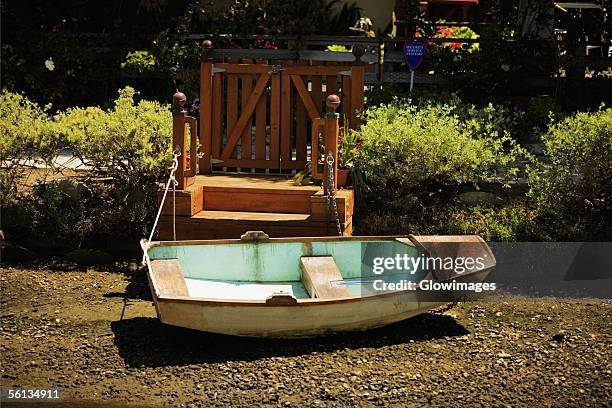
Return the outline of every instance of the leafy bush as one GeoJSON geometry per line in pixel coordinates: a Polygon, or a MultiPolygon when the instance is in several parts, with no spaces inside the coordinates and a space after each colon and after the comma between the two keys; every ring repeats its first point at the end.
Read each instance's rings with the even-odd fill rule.
{"type": "Polygon", "coordinates": [[[465,183],[474,183],[510,177],[518,172],[513,163],[525,153],[509,136],[504,129],[505,124],[502,113],[492,106],[482,109],[470,108],[459,108],[453,104],[429,104],[419,107],[406,103],[396,103],[369,109],[366,113],[366,124],[358,131],[362,144],[355,156],[355,168],[358,174],[357,184],[360,201],[368,203],[368,207],[386,208],[390,211],[411,212],[418,211],[424,205],[448,198],[456,186],[465,183]]]}
{"type": "MultiPolygon", "coordinates": [[[[134,102],[134,89],[126,88],[121,90],[113,108],[106,111],[96,107],[70,109],[50,117],[25,98],[9,93],[3,94],[3,99],[10,103],[4,104],[0,118],[2,162],[9,172],[18,172],[24,167],[18,163],[32,156],[53,167],[58,148],[69,148],[73,155],[84,163],[84,167],[78,171],[72,171],[68,180],[57,174],[51,182],[43,178],[31,189],[20,189],[20,193],[1,202],[11,215],[19,208],[22,232],[61,239],[80,244],[87,240],[120,236],[131,237],[142,236],[154,211],[157,182],[164,175],[171,158],[172,119],[168,107],[155,102],[146,101],[134,102]],[[21,141],[21,147],[11,147],[15,141],[21,141]]],[[[62,169],[54,167],[58,174],[62,169]]]]}
{"type": "Polygon", "coordinates": [[[451,205],[427,207],[419,216],[406,215],[372,214],[359,221],[356,233],[366,235],[404,235],[408,234],[435,235],[479,235],[484,239],[490,241],[528,241],[547,240],[551,238],[542,233],[538,225],[537,213],[529,209],[523,201],[514,201],[503,205],[489,205],[469,207],[455,203],[451,205]]]}
{"type": "Polygon", "coordinates": [[[164,172],[165,166],[171,159],[170,137],[172,133],[172,118],[168,107],[157,102],[145,101],[134,102],[134,89],[129,87],[119,91],[119,96],[113,109],[105,111],[95,107],[69,109],[55,116],[49,131],[52,136],[66,141],[73,149],[73,153],[94,170],[97,175],[110,176],[117,180],[130,183],[138,182],[144,178],[151,177],[155,178],[164,172]]]}
{"type": "Polygon", "coordinates": [[[546,220],[550,229],[556,230],[560,239],[612,239],[612,229],[610,223],[612,217],[612,109],[602,109],[594,113],[579,113],[555,125],[543,136],[545,151],[548,161],[535,166],[529,177],[531,187],[530,196],[534,201],[537,209],[546,220]]]}
{"type": "Polygon", "coordinates": [[[140,74],[154,70],[156,65],[155,57],[147,50],[136,50],[138,51],[128,52],[125,61],[121,64],[121,68],[140,74]]]}
{"type": "Polygon", "coordinates": [[[3,206],[15,196],[19,179],[23,173],[23,169],[16,165],[15,160],[32,160],[37,146],[36,136],[40,131],[46,119],[45,109],[30,101],[22,95],[3,91],[0,95],[0,169],[0,205],[3,206]]]}
{"type": "Polygon", "coordinates": [[[530,97],[526,104],[524,114],[521,119],[521,126],[523,134],[535,133],[539,134],[547,131],[549,125],[553,124],[560,120],[562,116],[560,108],[554,97],[546,96],[530,97]]]}

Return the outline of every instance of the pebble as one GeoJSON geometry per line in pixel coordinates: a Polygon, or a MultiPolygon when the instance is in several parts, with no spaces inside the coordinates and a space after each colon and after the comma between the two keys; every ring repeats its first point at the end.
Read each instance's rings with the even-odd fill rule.
{"type": "Polygon", "coordinates": [[[610,387],[612,353],[609,347],[612,302],[592,300],[587,308],[581,301],[563,301],[563,305],[553,299],[513,298],[507,303],[461,303],[453,309],[453,316],[425,314],[391,326],[372,331],[325,338],[284,341],[234,338],[207,334],[163,325],[155,317],[146,280],[130,267],[126,274],[102,272],[92,268],[84,272],[48,270],[41,268],[3,270],[1,279],[3,340],[0,346],[0,366],[3,386],[47,384],[50,378],[72,399],[105,399],[114,401],[120,406],[127,402],[149,406],[364,406],[435,405],[542,406],[542,397],[559,405],[606,406],[612,399],[610,387]],[[128,286],[129,304],[123,320],[119,320],[124,307],[122,299],[106,295],[123,291],[128,286]],[[544,311],[562,310],[564,314],[553,314],[554,323],[549,323],[544,311]]]}

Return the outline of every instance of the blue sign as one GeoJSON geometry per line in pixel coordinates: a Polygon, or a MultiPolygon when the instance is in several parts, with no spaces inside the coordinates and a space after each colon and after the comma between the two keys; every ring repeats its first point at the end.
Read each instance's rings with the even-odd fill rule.
{"type": "Polygon", "coordinates": [[[411,70],[416,70],[421,63],[426,52],[427,47],[425,43],[419,42],[405,42],[403,49],[404,60],[411,70]]]}

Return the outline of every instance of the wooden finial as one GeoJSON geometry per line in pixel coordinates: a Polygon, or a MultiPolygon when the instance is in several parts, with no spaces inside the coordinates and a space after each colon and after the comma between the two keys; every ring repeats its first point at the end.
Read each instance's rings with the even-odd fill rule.
{"type": "Polygon", "coordinates": [[[337,115],[336,110],[340,104],[340,99],[338,95],[333,94],[328,96],[326,100],[327,112],[328,115],[337,115]]]}
{"type": "Polygon", "coordinates": [[[212,56],[213,44],[211,40],[206,40],[204,41],[203,42],[203,58],[206,60],[208,60],[212,58],[212,56]]]}
{"type": "Polygon", "coordinates": [[[177,112],[183,111],[186,103],[187,99],[185,94],[179,91],[178,91],[173,95],[172,99],[174,107],[177,112]]]}
{"type": "Polygon", "coordinates": [[[354,44],[352,48],[352,53],[355,57],[356,58],[356,62],[361,62],[362,55],[363,56],[365,53],[365,47],[361,44],[354,44]]]}

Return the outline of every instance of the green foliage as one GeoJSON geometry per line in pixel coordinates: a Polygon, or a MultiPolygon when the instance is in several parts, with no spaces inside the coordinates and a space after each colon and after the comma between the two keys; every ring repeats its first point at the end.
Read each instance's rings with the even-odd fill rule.
{"type": "Polygon", "coordinates": [[[128,52],[125,61],[121,64],[121,68],[127,70],[140,74],[154,70],[156,66],[155,58],[149,51],[145,50],[136,50],[138,51],[128,52]]]}
{"type": "Polygon", "coordinates": [[[450,205],[428,207],[421,213],[417,215],[406,215],[370,214],[358,223],[356,232],[361,235],[404,235],[408,234],[427,235],[479,235],[487,241],[532,241],[549,240],[551,237],[542,233],[538,221],[536,212],[528,208],[525,202],[519,200],[510,202],[503,205],[490,205],[469,207],[454,203],[450,205]]]}
{"type": "Polygon", "coordinates": [[[351,49],[343,45],[339,45],[335,44],[333,45],[328,45],[326,49],[326,51],[333,52],[351,52],[351,49]]]}
{"type": "Polygon", "coordinates": [[[525,112],[522,121],[522,126],[525,130],[539,133],[541,132],[545,132],[550,124],[553,124],[560,120],[562,116],[561,110],[554,97],[546,96],[537,96],[529,98],[529,99],[525,108],[525,112]]]}
{"type": "Polygon", "coordinates": [[[517,173],[515,162],[526,153],[512,140],[504,129],[503,117],[493,105],[482,109],[459,107],[453,104],[428,104],[418,107],[409,103],[395,103],[370,109],[366,113],[367,123],[358,131],[363,143],[354,158],[355,168],[367,189],[359,193],[360,199],[372,206],[383,206],[392,211],[417,211],[422,205],[445,197],[459,184],[507,179],[517,173]]]}
{"type": "Polygon", "coordinates": [[[40,131],[46,118],[45,109],[32,102],[22,95],[7,92],[5,89],[0,95],[0,169],[0,205],[4,206],[8,202],[15,196],[20,178],[25,171],[17,165],[16,161],[32,160],[40,146],[36,136],[40,131]]]}
{"type": "Polygon", "coordinates": [[[21,157],[25,158],[28,150],[34,148],[34,139],[32,135],[37,133],[46,119],[45,109],[27,99],[27,98],[20,94],[12,93],[3,90],[0,96],[0,161],[4,164],[5,160],[10,160],[17,157],[21,157]]]}
{"type": "Polygon", "coordinates": [[[530,196],[534,201],[537,209],[546,220],[550,228],[556,230],[561,239],[612,239],[611,221],[612,213],[612,109],[602,109],[594,113],[581,112],[555,125],[543,137],[547,162],[537,164],[529,176],[531,187],[530,196]]]}
{"type": "Polygon", "coordinates": [[[359,132],[345,127],[340,128],[339,137],[338,164],[339,168],[352,169],[354,166],[355,156],[362,142],[359,138],[359,132]]]}
{"type": "Polygon", "coordinates": [[[163,173],[171,158],[170,136],[172,132],[172,119],[168,107],[157,102],[145,101],[134,102],[134,89],[129,87],[119,91],[119,96],[113,109],[105,111],[95,107],[83,108],[72,108],[54,116],[50,130],[52,136],[65,140],[73,148],[73,153],[100,175],[109,176],[119,180],[132,182],[145,177],[156,177],[163,173]]]}
{"type": "Polygon", "coordinates": [[[23,166],[18,163],[30,158],[46,161],[51,173],[58,173],[63,169],[52,166],[59,148],[69,148],[75,157],[81,160],[86,167],[67,179],[48,181],[43,179],[31,189],[19,185],[19,179],[13,179],[13,187],[10,196],[3,197],[2,207],[20,207],[27,215],[26,229],[32,234],[68,240],[79,244],[86,240],[106,236],[142,236],[154,212],[157,183],[164,176],[171,157],[172,120],[168,107],[155,102],[146,101],[134,102],[134,90],[128,87],[120,91],[113,108],[106,110],[95,107],[69,109],[50,117],[41,109],[20,95],[3,93],[0,121],[1,136],[0,143],[3,164],[7,169],[3,174],[22,171],[23,166]]]}

